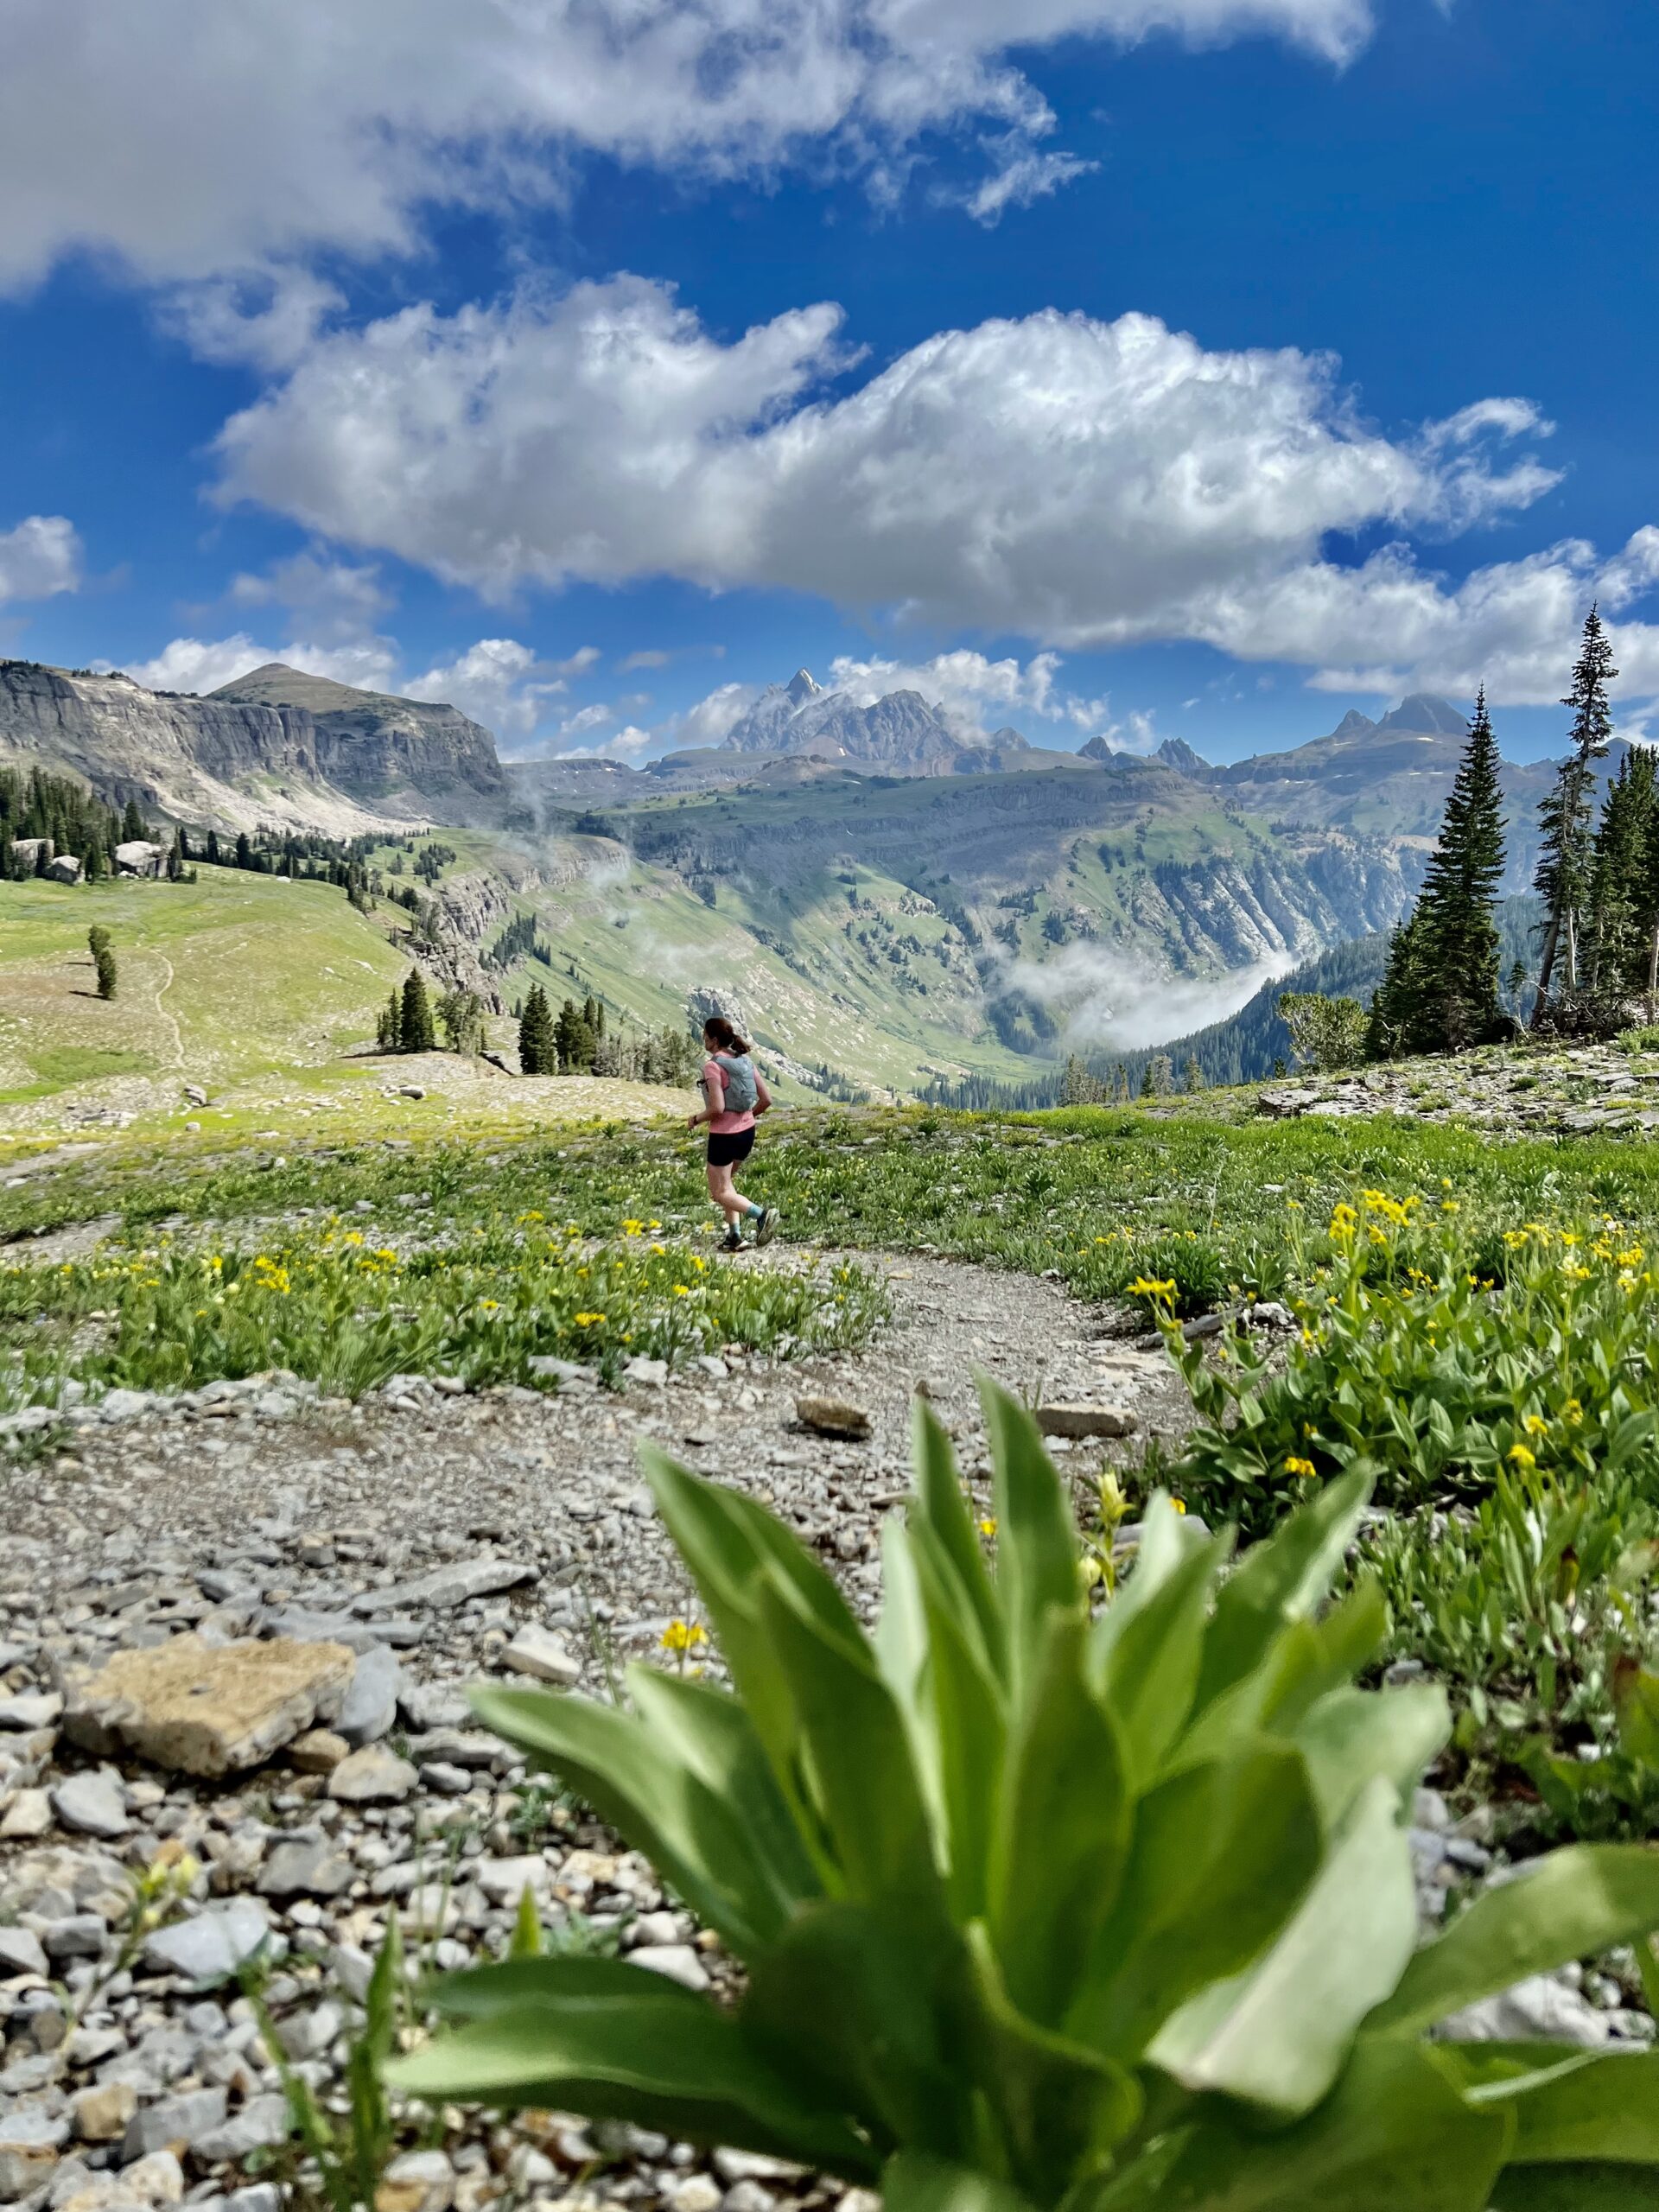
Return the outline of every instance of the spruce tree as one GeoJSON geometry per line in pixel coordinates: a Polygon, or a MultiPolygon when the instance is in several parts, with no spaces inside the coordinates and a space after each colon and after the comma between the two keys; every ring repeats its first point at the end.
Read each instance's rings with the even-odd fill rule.
{"type": "Polygon", "coordinates": [[[394,986],[387,1004],[382,1007],[377,1020],[376,1048],[378,1052],[390,1053],[401,1050],[401,1001],[399,993],[394,986]]]}
{"type": "Polygon", "coordinates": [[[207,834],[206,857],[210,865],[219,865],[221,857],[219,840],[216,830],[210,828],[207,834]]]}
{"type": "Polygon", "coordinates": [[[147,830],[135,798],[130,798],[126,803],[122,827],[123,841],[140,841],[147,839],[147,830]]]}
{"type": "Polygon", "coordinates": [[[521,1072],[526,1075],[548,1075],[558,1072],[558,1058],[552,1017],[546,995],[539,983],[533,985],[525,1001],[519,1022],[519,1058],[521,1072]]]}
{"type": "Polygon", "coordinates": [[[112,1000],[117,994],[118,976],[115,954],[106,941],[96,949],[94,954],[98,995],[101,999],[112,1000]]]}
{"type": "Polygon", "coordinates": [[[1372,1061],[1393,1058],[1422,1049],[1421,1011],[1427,983],[1424,970],[1424,938],[1418,909],[1391,932],[1385,972],[1374,994],[1364,1041],[1364,1058],[1372,1061]]]}
{"type": "Polygon", "coordinates": [[[1562,764],[1554,789],[1541,804],[1541,852],[1535,883],[1545,907],[1538,995],[1532,1020],[1535,1028],[1544,1020],[1559,962],[1564,962],[1566,991],[1575,993],[1582,982],[1580,939],[1592,881],[1592,861],[1590,827],[1595,766],[1606,753],[1613,724],[1606,690],[1619,671],[1611,664],[1611,646],[1594,604],[1585,623],[1580,654],[1574,669],[1572,687],[1562,703],[1573,709],[1572,751],[1562,764]]]}
{"type": "Polygon", "coordinates": [[[411,969],[403,988],[400,1026],[400,1046],[405,1053],[429,1052],[435,1048],[435,1035],[433,1017],[423,976],[418,968],[411,969]]]}
{"type": "Polygon", "coordinates": [[[1496,1037],[1503,1021],[1499,995],[1499,935],[1495,912],[1505,861],[1499,775],[1501,764],[1482,686],[1464,753],[1445,810],[1439,844],[1428,864],[1417,911],[1421,937],[1420,959],[1425,995],[1417,1024],[1422,1049],[1457,1052],[1496,1037]]]}

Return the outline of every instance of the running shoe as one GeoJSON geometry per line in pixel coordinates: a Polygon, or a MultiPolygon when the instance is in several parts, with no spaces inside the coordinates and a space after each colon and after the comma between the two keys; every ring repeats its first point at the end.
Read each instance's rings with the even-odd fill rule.
{"type": "Polygon", "coordinates": [[[736,1253],[743,1249],[743,1240],[736,1226],[731,1226],[721,1241],[719,1249],[728,1254],[736,1253]]]}
{"type": "Polygon", "coordinates": [[[779,1227],[781,1219],[779,1211],[776,1207],[767,1206],[763,1211],[756,1225],[753,1240],[757,1247],[763,1246],[770,1243],[779,1227]]]}

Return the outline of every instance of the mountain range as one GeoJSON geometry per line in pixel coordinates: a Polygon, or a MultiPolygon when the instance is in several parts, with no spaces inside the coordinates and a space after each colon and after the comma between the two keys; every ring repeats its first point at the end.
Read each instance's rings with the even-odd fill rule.
{"type": "MultiPolygon", "coordinates": [[[[1046,751],[1011,728],[978,736],[912,690],[863,703],[800,672],[761,694],[719,746],[672,754],[638,769],[596,759],[501,763],[489,733],[453,707],[368,693],[270,663],[204,698],[150,692],[125,676],[0,662],[0,763],[65,770],[155,819],[234,830],[270,825],[375,839],[392,875],[411,826],[441,825],[452,854],[432,884],[439,925],[456,940],[453,969],[492,959],[496,938],[516,929],[562,972],[653,1025],[674,1018],[690,988],[734,988],[777,1052],[897,1090],[972,1076],[1006,1083],[1067,1049],[1147,1046],[1224,1015],[1267,976],[1393,924],[1420,883],[1467,726],[1449,702],[1415,695],[1377,721],[1354,713],[1313,743],[1218,766],[1179,739],[1144,757],[1092,739],[1079,753],[1046,751]]],[[[1526,888],[1535,861],[1536,806],[1554,771],[1548,762],[1505,766],[1511,891],[1526,888]]],[[[489,971],[505,1003],[537,977],[522,951],[489,971]]]]}

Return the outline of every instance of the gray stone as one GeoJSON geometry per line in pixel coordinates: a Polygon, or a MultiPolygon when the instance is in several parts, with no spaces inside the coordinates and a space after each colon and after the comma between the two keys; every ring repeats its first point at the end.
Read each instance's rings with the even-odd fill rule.
{"type": "Polygon", "coordinates": [[[282,2201],[280,2190],[275,2183],[257,2183],[232,2192],[225,2200],[224,2212],[281,2212],[282,2201]]]}
{"type": "Polygon", "coordinates": [[[213,1778],[259,1764],[300,1733],[334,1717],[351,1677],[353,1655],[339,1644],[245,1639],[215,1644],[194,1633],[173,1637],[156,1648],[119,1652],[92,1681],[74,1685],[64,1726],[72,1740],[101,1751],[118,1739],[164,1768],[213,1778]]]}
{"type": "Polygon", "coordinates": [[[11,1977],[22,1974],[46,1975],[48,1969],[47,1958],[39,1938],[29,1929],[17,1926],[0,1926],[0,1976],[11,1977]]]}
{"type": "Polygon", "coordinates": [[[377,1643],[359,1655],[350,1686],[333,1727],[354,1749],[377,1740],[387,1734],[395,1722],[403,1678],[401,1666],[392,1650],[377,1643]]]}
{"type": "Polygon", "coordinates": [[[130,1824],[120,1786],[102,1774],[87,1772],[69,1777],[51,1792],[53,1807],[61,1824],[76,1832],[103,1839],[114,1839],[127,1833],[130,1824]]]}
{"type": "Polygon", "coordinates": [[[533,1355],[526,1362],[527,1371],[537,1377],[554,1381],[563,1385],[590,1382],[594,1379],[592,1370],[575,1363],[550,1355],[533,1355]]]}
{"type": "Polygon", "coordinates": [[[168,2148],[188,2147],[200,2136],[224,2123],[228,2100],[224,2088],[207,2088],[188,2091],[145,2107],[134,2114],[121,2141],[122,2163],[128,2164],[168,2148]]]}
{"type": "Polygon", "coordinates": [[[629,1963],[653,1972],[696,1992],[704,1992],[711,1986],[710,1978],[696,1951],[689,1944],[673,1943],[639,1946],[627,1955],[629,1963]]]}
{"type": "Polygon", "coordinates": [[[501,1653],[501,1664],[510,1671],[537,1681],[566,1686],[579,1681],[582,1672],[581,1662],[570,1653],[562,1636],[533,1622],[524,1625],[501,1653]]]}
{"type": "Polygon", "coordinates": [[[650,1387],[663,1387],[667,1383],[669,1370],[668,1363],[664,1360],[638,1356],[626,1363],[622,1372],[626,1379],[650,1387]]]}
{"type": "Polygon", "coordinates": [[[232,2118],[194,2134],[189,2145],[191,2160],[199,2166],[245,2159],[254,2150],[283,2143],[290,2133],[287,2101],[282,2094],[269,2094],[251,2098],[232,2118]]]}
{"type": "Polygon", "coordinates": [[[30,1732],[51,1726],[59,1719],[63,1709],[63,1700],[60,1694],[48,1693],[25,1693],[0,1700],[0,1730],[30,1732]]]}
{"type": "Polygon", "coordinates": [[[1438,2032],[1446,2040],[1459,2042],[1518,2042],[1538,2038],[1589,2048],[1606,2044],[1611,2034],[1608,2016],[1590,2005],[1579,1990],[1553,1975],[1543,1974],[1529,1978],[1444,2020],[1438,2032]]]}
{"type": "Polygon", "coordinates": [[[261,1895],[279,1898],[299,1895],[325,1897],[337,1897],[349,1888],[355,1874],[351,1859],[325,1841],[288,1841],[279,1844],[272,1852],[260,1876],[257,1887],[261,1895]]]}
{"type": "Polygon", "coordinates": [[[105,1921],[96,1913],[82,1913],[49,1921],[42,1930],[42,1941],[49,1955],[54,1960],[97,1957],[103,1952],[108,1932],[105,1921]]]}
{"type": "Polygon", "coordinates": [[[337,1802],[350,1803],[381,1803],[399,1802],[409,1796],[418,1781],[416,1768],[379,1745],[369,1745],[356,1751],[333,1770],[326,1784],[327,1795],[337,1802]]]}
{"type": "Polygon", "coordinates": [[[227,1978],[259,1950],[270,1936],[270,1924],[264,1909],[250,1898],[238,1898],[224,1909],[207,1911],[158,1930],[146,1940],[142,1957],[149,1972],[173,1973],[191,1980],[210,1984],[227,1978]]]}
{"type": "Polygon", "coordinates": [[[398,1703],[414,1729],[423,1732],[441,1728],[462,1726],[471,1717],[471,1707],[463,1692],[454,1684],[438,1682],[417,1685],[406,1684],[400,1689],[398,1703]]]}
{"type": "Polygon", "coordinates": [[[539,1571],[532,1563],[495,1558],[485,1558],[446,1567],[410,1582],[365,1592],[353,1601],[353,1611],[359,1616],[372,1616],[410,1607],[451,1608],[475,1598],[510,1590],[537,1579],[539,1571]]]}
{"type": "Polygon", "coordinates": [[[0,2119],[0,2197],[9,2201],[30,2194],[49,2179],[58,2162],[58,2150],[68,2139],[68,2119],[40,2105],[15,2106],[0,2119]]]}

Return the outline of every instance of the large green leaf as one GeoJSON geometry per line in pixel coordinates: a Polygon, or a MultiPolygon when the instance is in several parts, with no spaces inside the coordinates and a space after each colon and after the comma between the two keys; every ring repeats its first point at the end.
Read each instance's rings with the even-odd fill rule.
{"type": "MultiPolygon", "coordinates": [[[[1149,1597],[1132,1606],[1118,1599],[1104,1611],[1093,1634],[1090,1656],[1098,1693],[1122,1733],[1129,1771],[1138,1789],[1148,1788],[1187,1719],[1198,1687],[1211,1588],[1231,1547],[1224,1537],[1198,1544],[1159,1582],[1149,1597]]],[[[1140,1568],[1130,1578],[1125,1599],[1137,1587],[1140,1568]]]]}
{"type": "Polygon", "coordinates": [[[742,1868],[744,1897],[751,1902],[757,1876],[769,1881],[771,1910],[760,1932],[770,1937],[790,1913],[823,1891],[814,1865],[748,1713],[738,1699],[709,1683],[637,1664],[627,1670],[628,1694],[651,1740],[692,1770],[709,1794],[694,1793],[688,1808],[692,1838],[707,1860],[732,1884],[742,1868]],[[703,1824],[710,1796],[740,1825],[751,1859],[730,1857],[723,1825],[718,1834],[703,1824]]]}
{"type": "Polygon", "coordinates": [[[690,1905],[742,1956],[781,1927],[791,1900],[788,1869],[768,1859],[764,1838],[747,1829],[741,1804],[704,1783],[681,1751],[659,1743],[634,1716],[589,1700],[548,1691],[480,1684],[471,1692],[479,1719],[567,1781],[633,1846],[645,1853],[690,1905]]]}
{"type": "Polygon", "coordinates": [[[1308,2111],[1332,2089],[1366,2013],[1395,1986],[1416,1942],[1416,1899],[1408,1848],[1398,1821],[1398,1791],[1392,1781],[1378,1776],[1363,1789],[1294,1916],[1273,1946],[1243,1974],[1202,1991],[1163,2025],[1147,2056],[1193,2094],[1220,2093],[1294,2117],[1308,2111]]]}
{"type": "Polygon", "coordinates": [[[972,2000],[953,2007],[954,2041],[966,2073],[978,2086],[982,2108],[995,2119],[997,2167],[1045,2205],[1055,2202],[1077,2173],[1088,2171],[1129,2136],[1141,2118],[1144,2100],[1135,2078],[1125,2067],[1036,2024],[1011,2002],[985,1929],[977,1927],[969,1931],[969,1950],[975,1978],[972,2000]]]}
{"type": "Polygon", "coordinates": [[[862,1643],[861,1631],[834,1580],[780,1522],[744,1494],[691,1474],[653,1446],[641,1449],[642,1464],[664,1522],[699,1589],[734,1681],[780,1777],[788,1771],[792,1721],[760,1620],[760,1586],[773,1571],[787,1581],[826,1634],[855,1648],[862,1643]]]}
{"type": "Polygon", "coordinates": [[[891,2159],[881,2173],[881,2193],[886,2212],[1033,2212],[1031,2201],[1013,2187],[969,2168],[918,2152],[907,2151],[891,2159]]]}
{"type": "Polygon", "coordinates": [[[1375,2027],[1421,2029],[1539,1973],[1637,1939],[1659,1926],[1659,1853],[1637,1846],[1577,1846],[1554,1853],[1511,1881],[1482,1893],[1440,1939],[1416,1954],[1395,1993],[1372,2017],[1375,2027]]]}
{"type": "Polygon", "coordinates": [[[992,1671],[1005,1681],[1007,1662],[1006,1623],[962,1485],[949,1437],[932,1408],[918,1398],[914,1409],[912,1437],[916,1471],[916,1497],[909,1511],[912,1522],[920,1522],[929,1531],[943,1558],[949,1562],[955,1586],[971,1612],[992,1671]]]}
{"type": "Polygon", "coordinates": [[[997,1592],[1007,1625],[1010,1688],[1016,1708],[1029,1696],[1041,1661],[1047,1617],[1052,1609],[1083,1611],[1077,1532],[1071,1503],[1031,1414],[1007,1393],[984,1382],[982,1393],[994,1467],[997,1520],[997,1592]]]}
{"type": "Polygon", "coordinates": [[[838,1882],[849,1896],[871,1901],[904,1898],[932,1905],[938,1886],[927,1806],[913,1760],[905,1719],[861,1635],[850,1643],[825,1625],[790,1580],[772,1574],[760,1580],[759,1621],[771,1651],[773,1670],[791,1717],[791,1759],[802,1774],[833,1853],[838,1882]]]}
{"type": "Polygon", "coordinates": [[[961,2156],[972,2138],[972,2088],[950,2042],[950,2024],[969,1985],[969,1970],[960,1937],[944,1918],[896,1904],[867,1905],[842,1900],[813,1906],[800,1916],[779,1943],[756,1962],[741,2011],[745,2039],[790,2081],[798,2096],[855,2117],[880,2152],[906,2145],[961,2156]]]}
{"type": "Polygon", "coordinates": [[[1362,1789],[1374,1777],[1383,1776],[1393,1783],[1402,1810],[1408,1809],[1421,1777],[1449,1736],[1450,1718],[1445,1694],[1437,1686],[1414,1685],[1380,1693],[1340,1688],[1321,1698],[1300,1722],[1293,1738],[1304,1755],[1328,1830],[1338,1825],[1362,1789]]]}
{"type": "Polygon", "coordinates": [[[1164,2194],[1154,2201],[1157,2212],[1484,2212],[1512,2138],[1513,2117],[1470,2107],[1430,2050],[1405,2042],[1362,2040],[1333,2093],[1314,2111],[1288,2128],[1268,2133],[1216,2110],[1211,2121],[1196,2128],[1164,2194]]]}
{"type": "Polygon", "coordinates": [[[1474,2094],[1474,2101],[1512,2103],[1518,2125],[1512,2159],[1518,2164],[1592,2160],[1659,2165],[1659,2052],[1614,2050],[1580,2056],[1580,2063],[1554,2066],[1542,2075],[1510,2081],[1492,2080],[1474,2094]]]}
{"type": "Polygon", "coordinates": [[[1075,1612],[1051,1613],[1039,1672],[1009,1751],[997,1814],[988,1923],[1003,1980],[1015,2006],[1034,2021],[1053,2029],[1065,2018],[1096,1934],[1116,1902],[1128,1852],[1135,1809],[1121,1729],[1091,1693],[1084,1672],[1085,1627],[1075,1612]]]}
{"type": "Polygon", "coordinates": [[[1309,1617],[1324,1596],[1357,1529],[1370,1492],[1372,1477],[1367,1468],[1357,1466],[1293,1514],[1274,1535],[1249,1551],[1220,1593],[1206,1646],[1197,1702],[1200,1709],[1257,1667],[1274,1637],[1289,1623],[1309,1617]]]}
{"type": "Polygon", "coordinates": [[[733,2018],[664,1978],[615,1960],[541,1960],[514,1962],[440,1980],[430,1992],[445,2013],[464,2024],[411,2056],[391,2062],[387,2076],[399,2090],[433,2101],[463,2098],[509,2106],[543,2105],[626,2120],[691,2140],[742,2146],[864,2178],[876,2171],[871,2151],[831,2107],[793,2091],[785,2077],[746,2040],[733,2018]]]}
{"type": "Polygon", "coordinates": [[[960,1923],[982,1916],[988,1908],[994,1838],[1002,1790],[1007,1726],[1005,1692],[960,1598],[957,1595],[950,1566],[931,1527],[921,1522],[909,1528],[904,1539],[921,1599],[928,1651],[922,1688],[924,1758],[936,1779],[942,1830],[940,1858],[947,1868],[951,1911],[960,1923]]]}
{"type": "Polygon", "coordinates": [[[1241,1745],[1232,1756],[1184,1770],[1161,1783],[1140,1802],[1128,1867],[1113,1911],[1092,1947],[1082,1986],[1065,2024],[1067,2034],[1128,2063],[1137,2060],[1162,2023],[1200,1988],[1244,1970],[1290,1919],[1319,1869],[1321,1826],[1303,1759],[1290,1745],[1264,1741],[1241,1745]]]}
{"type": "Polygon", "coordinates": [[[1659,2177],[1643,2168],[1628,2164],[1586,2163],[1509,2167],[1501,2177],[1491,2202],[1491,2212],[1659,2212],[1659,2177]]]}

